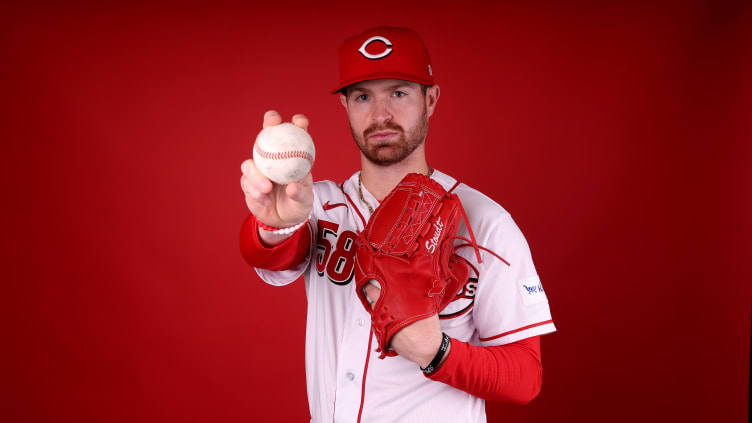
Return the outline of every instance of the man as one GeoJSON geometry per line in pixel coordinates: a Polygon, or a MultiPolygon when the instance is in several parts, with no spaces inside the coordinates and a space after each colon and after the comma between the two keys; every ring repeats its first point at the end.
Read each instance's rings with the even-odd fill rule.
{"type": "MultiPolygon", "coordinates": [[[[272,285],[285,285],[304,275],[308,302],[306,349],[306,375],[310,410],[313,422],[485,422],[485,399],[525,404],[537,395],[541,381],[539,335],[554,331],[547,300],[534,267],[526,241],[508,213],[489,198],[462,183],[455,188],[479,244],[504,257],[510,266],[487,253],[479,264],[471,248],[458,251],[475,269],[460,293],[439,315],[420,320],[397,332],[390,345],[399,355],[378,359],[370,325],[370,315],[356,295],[353,277],[356,231],[362,231],[379,204],[408,172],[427,175],[449,190],[457,181],[428,165],[425,154],[428,120],[436,108],[441,90],[434,83],[428,52],[416,32],[404,28],[378,27],[349,38],[340,49],[340,84],[334,89],[348,115],[353,137],[361,152],[361,170],[340,185],[327,181],[313,183],[310,173],[301,181],[283,186],[274,184],[259,173],[250,159],[243,163],[241,185],[251,212],[241,231],[241,252],[263,280],[272,285]],[[440,351],[445,332],[451,341],[446,352],[440,351]],[[431,372],[421,371],[437,358],[440,364],[431,372]]],[[[264,115],[264,127],[279,124],[283,119],[272,110],[264,115]]],[[[291,122],[305,129],[309,124],[304,115],[295,115],[291,122]]],[[[369,299],[376,300],[381,293],[375,285],[366,286],[369,299]]],[[[468,236],[468,229],[463,225],[458,235],[468,236]]]]}

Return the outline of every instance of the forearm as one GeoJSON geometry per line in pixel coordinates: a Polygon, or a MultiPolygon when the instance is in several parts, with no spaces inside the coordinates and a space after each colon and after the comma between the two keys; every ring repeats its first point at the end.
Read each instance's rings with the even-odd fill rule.
{"type": "Polygon", "coordinates": [[[260,234],[255,216],[251,213],[242,225],[240,236],[240,247],[241,253],[250,266],[272,270],[285,270],[293,268],[302,262],[309,250],[310,244],[310,230],[307,224],[292,234],[281,235],[267,234],[275,238],[262,238],[265,234],[260,234]]]}
{"type": "Polygon", "coordinates": [[[442,382],[481,398],[494,401],[522,404],[526,404],[536,397],[540,390],[542,379],[539,336],[537,336],[506,345],[486,347],[474,346],[452,338],[452,346],[447,358],[438,370],[428,376],[433,380],[442,382]]]}

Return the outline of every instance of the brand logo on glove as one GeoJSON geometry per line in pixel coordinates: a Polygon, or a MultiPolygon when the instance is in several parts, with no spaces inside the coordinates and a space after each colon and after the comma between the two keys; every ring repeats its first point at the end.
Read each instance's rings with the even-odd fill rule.
{"type": "Polygon", "coordinates": [[[438,244],[444,225],[441,221],[441,216],[433,223],[435,230],[433,237],[425,242],[425,246],[429,253],[433,254],[438,244]]]}

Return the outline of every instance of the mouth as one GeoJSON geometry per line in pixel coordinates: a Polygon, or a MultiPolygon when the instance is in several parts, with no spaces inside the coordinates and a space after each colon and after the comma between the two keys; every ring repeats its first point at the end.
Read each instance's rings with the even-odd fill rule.
{"type": "Polygon", "coordinates": [[[368,135],[367,138],[372,141],[380,143],[381,142],[386,142],[391,141],[399,137],[399,132],[394,131],[390,131],[378,131],[368,135]]]}

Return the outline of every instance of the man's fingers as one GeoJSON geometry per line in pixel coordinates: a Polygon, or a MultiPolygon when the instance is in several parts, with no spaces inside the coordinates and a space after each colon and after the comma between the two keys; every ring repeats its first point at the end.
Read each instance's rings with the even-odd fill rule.
{"type": "Polygon", "coordinates": [[[254,201],[263,205],[267,206],[271,204],[271,196],[258,190],[256,186],[251,183],[249,179],[244,174],[241,178],[241,188],[246,196],[246,200],[249,206],[252,207],[252,204],[248,201],[250,200],[254,201]]]}
{"type": "Polygon", "coordinates": [[[266,127],[280,124],[282,122],[282,118],[278,112],[273,110],[268,110],[264,115],[263,124],[263,128],[267,128],[266,127]]]}
{"type": "Polygon", "coordinates": [[[244,161],[241,165],[241,170],[243,174],[248,180],[248,182],[252,184],[261,192],[267,194],[271,191],[273,187],[273,183],[260,172],[256,167],[253,160],[249,159],[244,161]]]}
{"type": "Polygon", "coordinates": [[[248,178],[244,175],[242,175],[240,181],[241,188],[242,190],[245,195],[250,195],[254,188],[248,178]]]}
{"type": "Polygon", "coordinates": [[[309,121],[307,117],[305,115],[301,114],[296,114],[291,118],[292,123],[306,130],[308,130],[307,129],[309,125],[309,121]]]}
{"type": "Polygon", "coordinates": [[[373,283],[370,282],[363,287],[363,289],[373,309],[373,305],[377,302],[380,295],[380,289],[376,287],[373,283]]]}
{"type": "Polygon", "coordinates": [[[311,173],[310,172],[301,180],[287,184],[285,188],[285,194],[292,200],[299,203],[307,203],[311,200],[313,191],[313,186],[311,173]]]}
{"type": "MultiPolygon", "coordinates": [[[[277,111],[271,110],[264,114],[263,124],[263,128],[276,125],[282,123],[282,117],[277,111]]],[[[291,122],[295,125],[307,130],[309,123],[308,119],[305,115],[301,114],[296,114],[292,117],[291,122]]]]}

